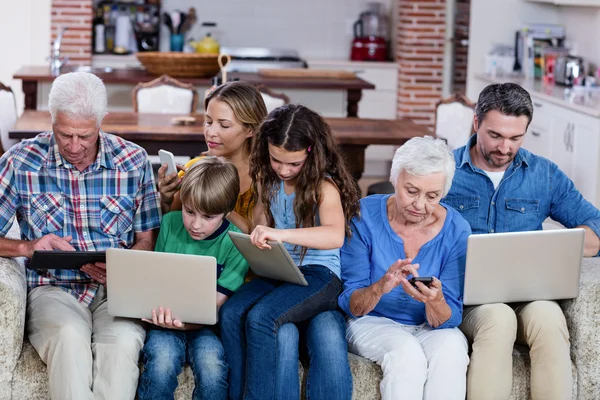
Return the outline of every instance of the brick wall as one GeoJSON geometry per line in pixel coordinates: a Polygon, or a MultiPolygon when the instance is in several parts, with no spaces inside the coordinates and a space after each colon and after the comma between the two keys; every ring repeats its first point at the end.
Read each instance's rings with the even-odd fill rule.
{"type": "Polygon", "coordinates": [[[93,16],[92,5],[92,0],[52,0],[51,11],[51,39],[50,48],[52,48],[52,43],[63,28],[68,28],[63,37],[61,48],[61,56],[69,56],[69,64],[87,65],[91,65],[92,21],[93,16]]]}
{"type": "Polygon", "coordinates": [[[446,0],[397,0],[397,22],[395,27],[396,43],[396,60],[399,64],[398,95],[398,116],[409,118],[420,124],[433,126],[435,104],[442,96],[442,76],[444,52],[446,0]]]}

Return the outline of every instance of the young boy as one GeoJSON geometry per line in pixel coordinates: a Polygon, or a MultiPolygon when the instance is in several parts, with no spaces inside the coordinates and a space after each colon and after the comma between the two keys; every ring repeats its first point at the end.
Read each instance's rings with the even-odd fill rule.
{"type": "MultiPolygon", "coordinates": [[[[216,157],[204,157],[188,170],[183,178],[180,194],[183,207],[182,211],[172,211],[163,217],[155,251],[175,253],[214,256],[217,261],[217,307],[221,306],[244,282],[248,264],[232,243],[226,232],[239,230],[225,218],[235,207],[240,189],[239,176],[234,165],[216,157]]],[[[176,318],[176,310],[160,308],[152,311],[152,320],[144,320],[153,325],[147,334],[142,356],[144,371],[140,379],[138,394],[139,400],[156,399],[172,399],[178,384],[178,377],[187,359],[191,366],[196,380],[193,399],[227,399],[227,367],[224,351],[215,326],[206,326],[184,323],[176,318]]]]}

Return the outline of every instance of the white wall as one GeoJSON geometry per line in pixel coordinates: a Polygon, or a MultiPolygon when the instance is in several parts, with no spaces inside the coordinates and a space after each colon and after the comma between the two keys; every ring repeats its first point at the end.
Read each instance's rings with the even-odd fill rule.
{"type": "MultiPolygon", "coordinates": [[[[193,6],[197,10],[198,21],[190,33],[186,36],[186,41],[190,36],[199,41],[207,31],[201,29],[201,22],[217,22],[216,37],[222,45],[232,47],[244,47],[249,46],[258,47],[289,48],[298,50],[301,56],[308,59],[349,59],[350,48],[352,39],[352,24],[366,8],[366,3],[370,0],[306,0],[302,1],[282,0],[162,0],[162,10],[171,11],[177,9],[186,11],[193,6]]],[[[169,36],[167,28],[163,24],[161,34],[161,50],[169,50],[169,36]]],[[[394,0],[378,0],[386,6],[390,26],[394,0]]]]}
{"type": "Polygon", "coordinates": [[[584,60],[593,62],[597,67],[600,66],[600,46],[598,46],[598,40],[600,36],[600,7],[559,7],[558,10],[560,23],[566,26],[567,39],[577,45],[577,55],[584,57],[584,60]]]}
{"type": "Polygon", "coordinates": [[[17,70],[24,65],[40,65],[46,63],[45,59],[49,54],[50,32],[50,0],[20,0],[16,1],[6,0],[0,0],[0,82],[11,87],[17,98],[19,113],[23,110],[24,101],[20,80],[13,80],[12,77],[17,70]]]}

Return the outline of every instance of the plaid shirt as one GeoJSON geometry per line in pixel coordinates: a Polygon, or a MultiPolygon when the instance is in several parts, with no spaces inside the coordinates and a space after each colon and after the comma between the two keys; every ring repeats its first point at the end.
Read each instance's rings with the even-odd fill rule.
{"type": "MultiPolygon", "coordinates": [[[[98,153],[94,162],[81,172],[61,156],[52,132],[46,132],[14,146],[0,158],[0,218],[1,236],[5,236],[10,228],[12,218],[16,214],[23,240],[34,240],[48,234],[55,234],[62,237],[72,236],[71,245],[78,251],[102,251],[111,247],[129,248],[134,244],[135,233],[157,229],[160,225],[159,199],[150,162],[145,151],[138,146],[113,135],[100,132],[98,153]]],[[[53,270],[43,271],[27,269],[27,280],[29,289],[43,285],[53,285],[58,286],[70,293],[87,306],[92,302],[99,286],[88,275],[78,270],[53,270]]]]}

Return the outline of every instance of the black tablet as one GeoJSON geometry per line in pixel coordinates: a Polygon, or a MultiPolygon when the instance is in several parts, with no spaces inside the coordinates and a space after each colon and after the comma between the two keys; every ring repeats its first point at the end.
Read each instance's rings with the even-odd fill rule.
{"type": "Polygon", "coordinates": [[[106,262],[106,256],[104,251],[61,251],[56,250],[52,251],[34,251],[33,257],[31,259],[28,268],[33,269],[39,269],[43,270],[48,269],[80,269],[84,264],[100,262],[106,262]]]}

